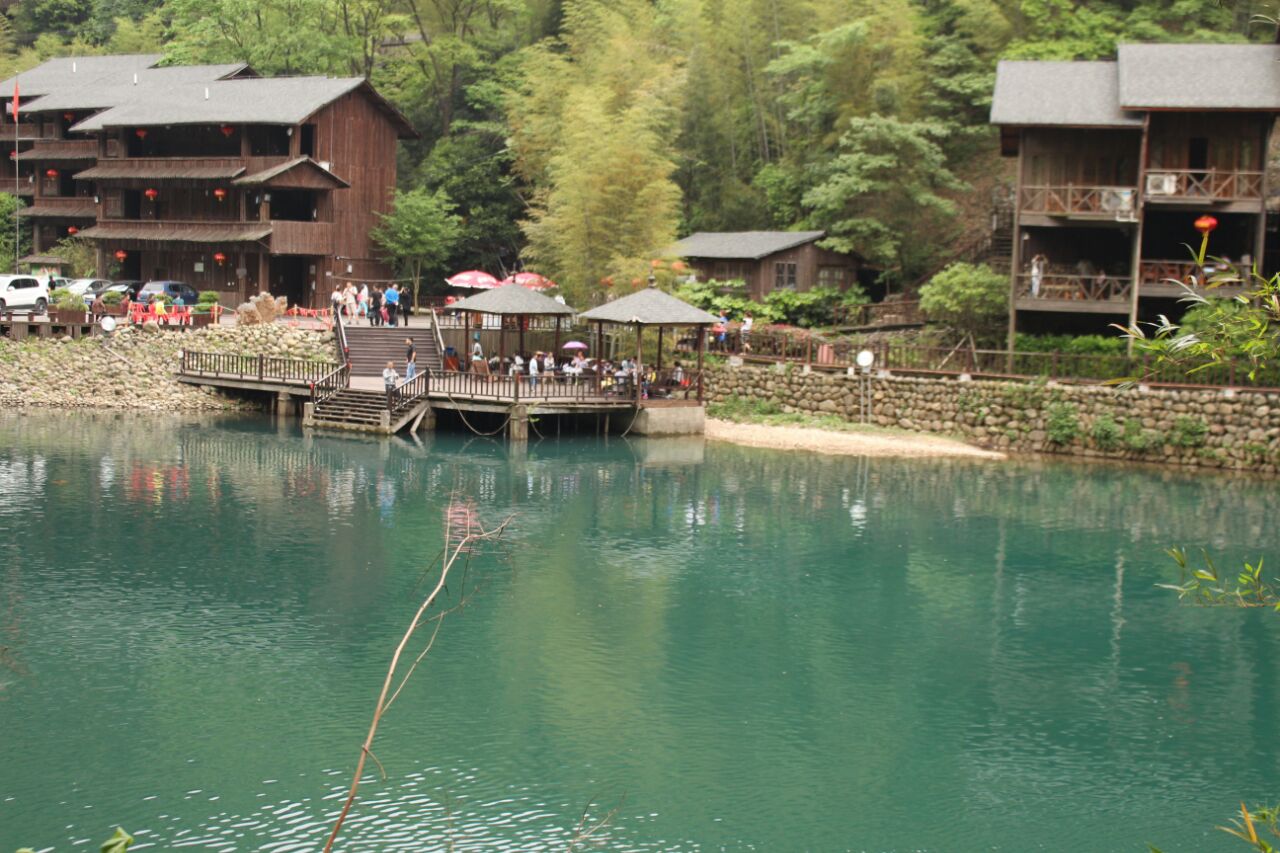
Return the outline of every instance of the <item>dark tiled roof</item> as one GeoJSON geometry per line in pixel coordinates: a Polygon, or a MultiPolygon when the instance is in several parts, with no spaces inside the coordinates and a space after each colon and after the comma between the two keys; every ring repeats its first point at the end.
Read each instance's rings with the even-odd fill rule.
{"type": "Polygon", "coordinates": [[[669,250],[671,254],[684,258],[738,259],[759,259],[771,254],[820,239],[826,233],[822,231],[747,231],[743,232],[697,232],[679,241],[669,250]]]}
{"type": "Polygon", "coordinates": [[[270,235],[272,230],[268,224],[249,228],[214,224],[204,225],[180,224],[158,227],[150,225],[133,225],[125,223],[109,223],[97,225],[80,232],[79,236],[87,239],[108,240],[169,241],[198,243],[253,242],[264,239],[270,235]]]}
{"type": "Polygon", "coordinates": [[[58,204],[42,205],[38,203],[31,207],[25,208],[19,213],[22,218],[55,218],[78,219],[96,219],[97,213],[97,207],[93,200],[89,198],[73,204],[58,204]]]}
{"type": "Polygon", "coordinates": [[[573,309],[549,297],[517,284],[511,284],[485,291],[449,305],[447,311],[466,311],[502,315],[570,315],[574,313],[573,309]]]}
{"type": "Polygon", "coordinates": [[[19,86],[20,98],[29,98],[68,88],[74,85],[85,87],[95,86],[97,81],[123,77],[152,67],[164,57],[160,54],[141,54],[135,55],[89,56],[50,59],[36,67],[0,82],[0,92],[11,98],[15,81],[19,86]]]}
{"type": "Polygon", "coordinates": [[[276,178],[297,168],[309,169],[318,173],[328,181],[339,187],[350,187],[349,183],[338,177],[309,157],[303,156],[285,162],[273,167],[237,178],[232,183],[238,186],[260,185],[270,183],[276,178]]]}
{"type": "Polygon", "coordinates": [[[171,162],[159,162],[152,160],[131,161],[123,160],[99,161],[97,165],[78,173],[73,177],[77,180],[167,180],[213,180],[234,178],[246,172],[245,166],[234,163],[202,163],[195,161],[178,159],[171,162]]]}
{"type": "Polygon", "coordinates": [[[717,322],[716,317],[656,288],[648,288],[596,307],[579,315],[582,320],[621,324],[659,325],[668,326],[691,325],[708,325],[717,322]]]}
{"type": "Polygon", "coordinates": [[[16,263],[23,264],[31,264],[41,266],[60,266],[66,264],[66,260],[58,256],[48,255],[33,255],[21,257],[16,263]]]}
{"type": "Polygon", "coordinates": [[[998,65],[990,118],[992,124],[1019,126],[1142,127],[1142,116],[1122,111],[1119,105],[1117,67],[1115,62],[1071,62],[1001,61],[998,65]]]}
{"type": "Polygon", "coordinates": [[[1127,108],[1136,109],[1280,110],[1280,46],[1268,44],[1130,44],[1119,47],[1119,103],[1127,108]]]}

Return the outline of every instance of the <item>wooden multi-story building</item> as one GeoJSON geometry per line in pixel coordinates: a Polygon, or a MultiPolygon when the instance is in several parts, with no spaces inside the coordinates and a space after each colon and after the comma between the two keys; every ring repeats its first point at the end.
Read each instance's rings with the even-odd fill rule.
{"type": "Polygon", "coordinates": [[[1183,291],[1169,280],[1199,282],[1188,245],[1198,248],[1200,238],[1192,223],[1205,213],[1219,220],[1209,252],[1242,271],[1263,264],[1266,230],[1266,160],[1276,113],[1280,110],[1280,47],[1272,45],[1122,45],[1115,61],[1073,62],[1005,61],[998,68],[990,121],[1000,127],[1002,154],[1018,157],[1011,273],[1010,345],[1016,330],[1092,330],[1181,312],[1177,300],[1183,291]]]}
{"type": "Polygon", "coordinates": [[[333,285],[349,280],[389,278],[390,270],[378,257],[368,232],[390,208],[396,180],[397,140],[415,134],[408,121],[362,78],[262,78],[244,64],[160,67],[158,54],[54,59],[0,84],[0,95],[8,99],[17,84],[20,102],[17,129],[11,119],[0,131],[0,144],[13,152],[0,160],[0,191],[10,185],[30,203],[23,215],[33,220],[33,254],[42,255],[69,233],[93,241],[99,276],[123,279],[184,281],[201,290],[219,290],[227,303],[266,290],[303,306],[324,304],[333,285]]]}

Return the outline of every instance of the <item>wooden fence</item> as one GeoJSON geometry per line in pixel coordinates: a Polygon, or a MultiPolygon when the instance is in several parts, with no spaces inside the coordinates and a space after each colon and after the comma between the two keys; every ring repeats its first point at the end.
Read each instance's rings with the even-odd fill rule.
{"type": "Polygon", "coordinates": [[[180,372],[184,375],[244,379],[262,382],[274,382],[290,384],[310,384],[321,380],[332,374],[340,366],[333,363],[271,357],[222,353],[200,352],[184,350],[181,355],[180,372]]]}

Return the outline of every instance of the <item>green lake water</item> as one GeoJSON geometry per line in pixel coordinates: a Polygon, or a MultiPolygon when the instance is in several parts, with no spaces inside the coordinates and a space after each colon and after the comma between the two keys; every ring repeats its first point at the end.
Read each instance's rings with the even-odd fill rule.
{"type": "Polygon", "coordinates": [[[446,621],[435,647],[386,718],[374,746],[388,779],[371,764],[340,850],[564,850],[583,811],[617,813],[593,838],[606,850],[1125,851],[1236,851],[1219,831],[1239,802],[1280,799],[1280,614],[1186,607],[1154,585],[1177,578],[1162,548],[1209,546],[1228,565],[1262,554],[1278,566],[1276,482],[1049,462],[984,463],[833,458],[679,441],[577,439],[534,443],[522,454],[490,441],[443,433],[421,442],[312,436],[251,421],[150,420],[63,414],[0,417],[0,849],[93,850],[119,823],[138,836],[137,849],[316,851],[347,787],[389,656],[421,594],[422,570],[441,545],[449,502],[468,499],[488,522],[512,515],[508,558],[478,558],[466,580],[475,597],[446,621]]]}

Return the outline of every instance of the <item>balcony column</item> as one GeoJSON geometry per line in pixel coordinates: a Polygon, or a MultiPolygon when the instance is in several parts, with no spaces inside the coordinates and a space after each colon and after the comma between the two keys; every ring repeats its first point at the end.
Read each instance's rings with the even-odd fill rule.
{"type": "Polygon", "coordinates": [[[269,292],[270,288],[270,257],[268,253],[261,251],[258,255],[258,273],[257,288],[259,292],[269,292]]]}
{"type": "Polygon", "coordinates": [[[1010,361],[1014,350],[1016,331],[1017,301],[1022,250],[1022,236],[1020,224],[1020,212],[1022,204],[1022,186],[1024,178],[1023,150],[1025,146],[1025,140],[1021,131],[1019,132],[1018,158],[1016,169],[1017,176],[1013,208],[1012,243],[1008,316],[1007,349],[1010,353],[1010,361]]]}

